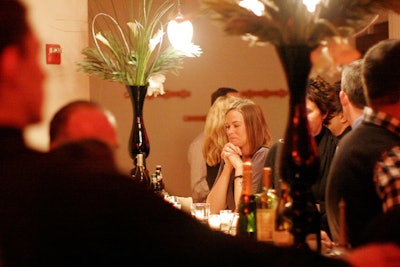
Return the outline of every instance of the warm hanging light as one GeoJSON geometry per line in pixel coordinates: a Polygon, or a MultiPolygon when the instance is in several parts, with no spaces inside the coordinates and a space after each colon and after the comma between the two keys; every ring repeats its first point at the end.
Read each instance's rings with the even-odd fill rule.
{"type": "Polygon", "coordinates": [[[239,6],[240,6],[247,9],[252,11],[255,15],[260,16],[262,16],[263,15],[265,10],[264,8],[264,4],[257,0],[243,0],[239,2],[239,6]]]}
{"type": "Polygon", "coordinates": [[[307,8],[310,13],[312,13],[316,10],[316,6],[320,3],[320,0],[303,0],[303,4],[306,5],[307,8]]]}
{"type": "Polygon", "coordinates": [[[172,46],[177,49],[183,50],[191,44],[193,36],[193,26],[191,22],[182,15],[180,8],[180,1],[178,0],[178,12],[176,17],[168,23],[167,31],[169,40],[172,46]]]}

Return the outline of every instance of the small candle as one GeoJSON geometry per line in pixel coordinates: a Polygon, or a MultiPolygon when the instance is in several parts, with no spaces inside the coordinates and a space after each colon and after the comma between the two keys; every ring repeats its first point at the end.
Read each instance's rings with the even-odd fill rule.
{"type": "Polygon", "coordinates": [[[234,214],[232,210],[220,210],[220,225],[221,231],[225,233],[229,233],[230,227],[231,227],[232,221],[234,214]]]}
{"type": "Polygon", "coordinates": [[[204,223],[207,223],[210,212],[210,203],[193,203],[191,207],[191,212],[193,217],[204,223]]]}
{"type": "Polygon", "coordinates": [[[211,228],[215,230],[219,230],[220,228],[220,215],[218,214],[211,214],[208,219],[208,223],[210,227],[211,228]]]}

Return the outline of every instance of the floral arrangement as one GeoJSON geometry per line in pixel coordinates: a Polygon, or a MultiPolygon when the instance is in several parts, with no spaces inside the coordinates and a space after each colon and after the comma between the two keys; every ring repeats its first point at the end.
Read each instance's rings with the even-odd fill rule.
{"type": "MultiPolygon", "coordinates": [[[[115,13],[114,17],[105,13],[99,13],[94,16],[92,23],[92,34],[95,46],[83,49],[82,53],[85,57],[83,60],[78,62],[78,70],[83,73],[90,76],[99,76],[103,79],[122,83],[126,85],[139,86],[148,85],[147,95],[153,95],[164,94],[163,84],[167,73],[171,73],[177,75],[183,64],[183,58],[188,57],[197,57],[201,55],[202,51],[200,47],[192,43],[186,46],[184,50],[175,48],[170,45],[162,43],[165,37],[165,27],[167,22],[163,20],[175,5],[175,1],[167,0],[153,9],[153,0],[139,0],[138,16],[132,21],[127,22],[124,28],[115,13]],[[98,26],[96,20],[103,16],[106,26],[97,33],[94,28],[98,26]]],[[[133,0],[130,3],[130,10],[133,10],[133,0]]],[[[115,7],[112,0],[111,1],[115,12],[115,7]]]]}
{"type": "Polygon", "coordinates": [[[252,45],[263,45],[269,43],[277,47],[282,46],[297,46],[306,45],[313,49],[317,48],[312,55],[313,64],[320,63],[329,54],[329,59],[335,66],[348,63],[361,55],[349,45],[347,38],[353,35],[358,31],[368,25],[373,17],[382,10],[392,10],[400,14],[400,0],[313,0],[314,6],[306,5],[306,0],[246,0],[242,1],[234,0],[201,0],[205,12],[211,11],[212,18],[223,23],[225,32],[231,35],[240,35],[252,45]]]}

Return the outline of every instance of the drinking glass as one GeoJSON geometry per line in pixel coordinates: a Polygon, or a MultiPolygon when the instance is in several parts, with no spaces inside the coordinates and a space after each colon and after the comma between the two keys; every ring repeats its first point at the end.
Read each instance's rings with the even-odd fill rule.
{"type": "Polygon", "coordinates": [[[237,226],[239,218],[239,213],[235,212],[233,214],[233,218],[231,224],[231,226],[229,230],[229,234],[235,236],[236,236],[237,232],[237,226]]]}
{"type": "Polygon", "coordinates": [[[220,230],[224,233],[229,233],[229,231],[231,227],[234,214],[232,210],[220,210],[220,230]]]}
{"type": "Polygon", "coordinates": [[[199,220],[201,222],[207,224],[208,222],[209,217],[210,213],[210,203],[193,203],[191,206],[191,212],[192,216],[199,220]]]}

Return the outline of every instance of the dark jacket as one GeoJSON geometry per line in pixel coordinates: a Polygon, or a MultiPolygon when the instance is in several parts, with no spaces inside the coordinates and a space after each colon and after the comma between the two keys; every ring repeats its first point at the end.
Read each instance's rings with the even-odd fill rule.
{"type": "Polygon", "coordinates": [[[338,227],[339,218],[338,205],[341,198],[344,198],[346,205],[347,238],[352,247],[356,247],[362,244],[361,239],[361,235],[367,223],[371,221],[374,217],[382,213],[382,204],[377,194],[373,178],[373,171],[374,165],[384,151],[399,143],[399,136],[389,131],[385,128],[363,122],[340,140],[339,146],[331,166],[331,171],[328,178],[327,191],[327,201],[326,205],[330,228],[333,233],[338,227]]]}

